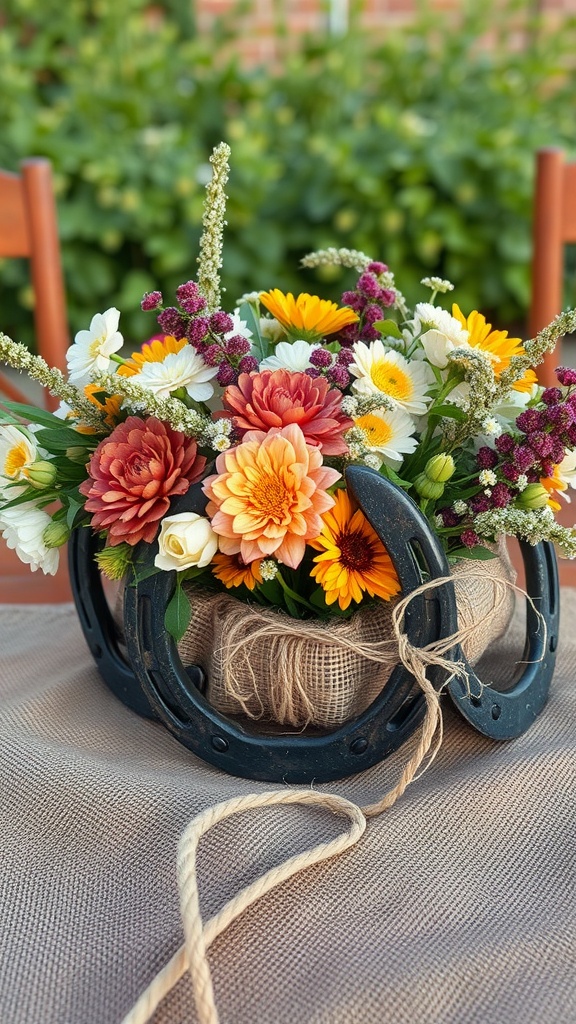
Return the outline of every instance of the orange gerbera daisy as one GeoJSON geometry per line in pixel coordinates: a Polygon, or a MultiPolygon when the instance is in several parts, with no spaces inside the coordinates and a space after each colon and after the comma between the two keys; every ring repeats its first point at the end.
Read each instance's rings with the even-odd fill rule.
{"type": "MultiPolygon", "coordinates": [[[[492,358],[494,372],[497,379],[504,370],[508,369],[512,357],[525,354],[521,338],[510,338],[507,331],[493,330],[491,324],[487,323],[484,315],[474,309],[466,318],[457,304],[453,304],[452,314],[469,333],[468,344],[472,347],[479,348],[492,358]]],[[[534,370],[528,368],[522,378],[515,382],[512,389],[523,392],[528,392],[537,380],[534,370]]]]}
{"type": "Polygon", "coordinates": [[[245,442],[221,454],[216,461],[217,474],[204,480],[203,489],[209,498],[207,512],[213,529],[220,537],[219,548],[224,554],[233,555],[239,553],[246,564],[270,555],[293,568],[297,568],[305,553],[306,542],[320,533],[322,526],[321,515],[335,503],[326,490],[341,477],[336,470],[324,466],[318,447],[308,445],[299,426],[291,424],[281,429],[274,429],[252,441],[250,431],[245,442]]]}
{"type": "Polygon", "coordinates": [[[140,351],[132,353],[130,359],[118,368],[118,373],[123,376],[132,376],[140,372],[145,362],[163,362],[168,354],[180,352],[188,343],[186,338],[178,340],[173,335],[165,335],[153,339],[143,344],[140,351]]]}
{"type": "Polygon", "coordinates": [[[89,401],[106,414],[104,421],[107,426],[113,428],[117,425],[121,406],[123,401],[122,396],[116,395],[107,395],[97,384],[89,384],[84,387],[84,392],[89,401]]]}
{"type": "Polygon", "coordinates": [[[260,301],[285,329],[289,336],[308,341],[314,341],[336,332],[348,325],[358,321],[358,315],[349,307],[340,307],[335,303],[303,292],[295,298],[292,293],[283,294],[278,288],[260,294],[260,301]]]}
{"type": "Polygon", "coordinates": [[[540,483],[548,492],[550,496],[547,504],[555,511],[561,510],[561,504],[555,500],[554,495],[567,490],[568,485],[561,477],[558,471],[560,466],[556,465],[552,476],[541,478],[540,483]]]}
{"type": "Polygon", "coordinates": [[[239,553],[232,555],[218,553],[212,558],[213,573],[228,589],[242,585],[246,586],[250,591],[254,590],[256,583],[263,583],[260,571],[261,559],[246,564],[239,553]]]}
{"type": "Polygon", "coordinates": [[[400,592],[400,584],[389,554],[360,509],[355,510],[346,491],[342,489],[337,491],[335,506],[323,516],[323,526],[321,534],[315,539],[309,542],[311,547],[321,552],[314,560],[316,564],[312,570],[311,575],[325,591],[325,599],[328,606],[337,600],[342,611],[347,609],[352,601],[361,602],[364,592],[388,600],[400,592]]]}

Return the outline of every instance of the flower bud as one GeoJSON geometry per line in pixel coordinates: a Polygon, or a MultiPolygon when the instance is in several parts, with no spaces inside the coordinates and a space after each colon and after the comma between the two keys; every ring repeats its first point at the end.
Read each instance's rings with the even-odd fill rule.
{"type": "Polygon", "coordinates": [[[65,544],[68,540],[71,532],[67,524],[63,520],[58,521],[52,520],[45,529],[42,534],[42,538],[47,548],[57,548],[65,544]]]}
{"type": "Polygon", "coordinates": [[[66,458],[75,463],[86,465],[90,458],[90,452],[85,448],[81,446],[72,446],[66,449],[66,458]]]}
{"type": "Polygon", "coordinates": [[[455,470],[455,462],[450,454],[441,453],[429,459],[424,471],[429,480],[439,483],[445,483],[451,478],[455,470]]]}
{"type": "Polygon", "coordinates": [[[546,506],[550,497],[549,493],[541,483],[529,483],[526,487],[516,499],[516,503],[517,507],[528,510],[535,510],[540,509],[546,506]]]}
{"type": "Polygon", "coordinates": [[[55,481],[57,474],[57,469],[53,463],[41,460],[33,463],[26,471],[25,475],[30,485],[36,489],[41,490],[49,488],[55,481]]]}
{"type": "Polygon", "coordinates": [[[425,499],[437,499],[441,497],[444,491],[444,483],[430,479],[427,475],[426,470],[417,476],[414,482],[414,486],[418,494],[425,499]]]}

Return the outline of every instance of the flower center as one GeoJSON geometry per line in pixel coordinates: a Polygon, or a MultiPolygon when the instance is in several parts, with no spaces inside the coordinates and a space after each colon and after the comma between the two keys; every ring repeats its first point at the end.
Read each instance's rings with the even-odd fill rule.
{"type": "Polygon", "coordinates": [[[89,354],[91,358],[95,358],[101,354],[101,349],[105,341],[105,335],[102,335],[94,340],[89,347],[89,354]]]}
{"type": "Polygon", "coordinates": [[[375,447],[386,445],[390,441],[393,436],[393,432],[388,423],[378,416],[370,413],[360,417],[356,421],[356,425],[362,429],[367,436],[369,443],[375,447]]]}
{"type": "Polygon", "coordinates": [[[359,531],[341,533],[337,538],[337,545],[341,553],[339,561],[346,569],[363,574],[372,568],[374,560],[372,544],[369,538],[359,531]]]}
{"type": "Polygon", "coordinates": [[[250,494],[251,503],[256,513],[261,517],[280,521],[284,519],[289,501],[289,493],[286,488],[276,476],[266,474],[259,477],[252,487],[250,494]]]}
{"type": "Polygon", "coordinates": [[[7,452],[4,468],[4,475],[12,479],[16,479],[28,462],[28,451],[25,442],[19,442],[7,452]]]}
{"type": "Polygon", "coordinates": [[[402,401],[410,398],[413,393],[413,386],[411,378],[406,372],[396,365],[386,360],[378,360],[372,366],[370,372],[372,381],[380,391],[395,399],[402,401]]]}

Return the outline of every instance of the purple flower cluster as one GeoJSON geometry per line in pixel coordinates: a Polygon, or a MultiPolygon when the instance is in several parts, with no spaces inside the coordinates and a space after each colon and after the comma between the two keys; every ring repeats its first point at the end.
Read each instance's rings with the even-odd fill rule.
{"type": "Polygon", "coordinates": [[[311,367],[306,370],[307,375],[314,379],[324,376],[331,385],[343,391],[349,384],[351,379],[347,367],[353,359],[353,355],[349,348],[342,349],[335,355],[328,349],[318,345],[312,352],[310,356],[311,367]]]}
{"type": "Polygon", "coordinates": [[[395,298],[394,290],[384,287],[379,279],[388,269],[384,263],[374,261],[360,274],[355,290],[345,291],[342,296],[342,304],[349,306],[361,317],[358,322],[343,328],[338,337],[341,345],[351,347],[356,341],[360,340],[369,342],[381,336],[373,326],[375,322],[386,318],[386,309],[394,304],[395,298]]]}
{"type": "Polygon", "coordinates": [[[476,480],[477,493],[468,499],[469,510],[460,515],[450,506],[438,511],[445,529],[463,528],[459,540],[466,546],[473,546],[473,517],[493,509],[504,509],[513,502],[524,489],[518,485],[522,476],[524,485],[540,482],[544,478],[553,476],[556,467],[566,455],[566,451],[576,448],[576,370],[560,366],[556,373],[561,386],[544,389],[539,406],[526,408],[515,420],[516,431],[503,433],[495,438],[495,447],[482,446],[477,453],[476,465],[479,475],[476,480]],[[495,474],[496,482],[488,487],[480,482],[480,473],[488,470],[495,474]]]}
{"type": "Polygon", "coordinates": [[[234,322],[231,316],[223,310],[208,315],[206,311],[206,301],[195,281],[188,281],[178,286],[176,293],[177,306],[164,307],[162,295],[159,291],[147,293],[142,299],[141,308],[146,311],[156,311],[158,323],[163,333],[172,335],[179,340],[185,338],[201,354],[208,365],[219,368],[215,379],[222,387],[237,382],[239,374],[243,372],[252,372],[258,368],[257,360],[249,354],[251,347],[249,340],[240,334],[233,334],[234,322]]]}

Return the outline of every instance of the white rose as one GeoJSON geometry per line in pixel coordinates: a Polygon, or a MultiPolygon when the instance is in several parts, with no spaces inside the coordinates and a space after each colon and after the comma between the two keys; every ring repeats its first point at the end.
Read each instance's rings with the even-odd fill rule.
{"type": "Polygon", "coordinates": [[[155,566],[160,569],[181,571],[193,567],[203,568],[209,564],[218,549],[218,538],[207,518],[194,513],[181,513],[163,518],[159,539],[159,552],[155,558],[155,566]]]}
{"type": "MultiPolygon", "coordinates": [[[[421,336],[420,341],[424,350],[427,359],[430,364],[441,369],[446,368],[448,364],[448,355],[458,347],[468,347],[465,337],[463,341],[456,343],[444,333],[434,328],[429,330],[421,336]]],[[[461,333],[465,335],[466,331],[461,333]]]]}

